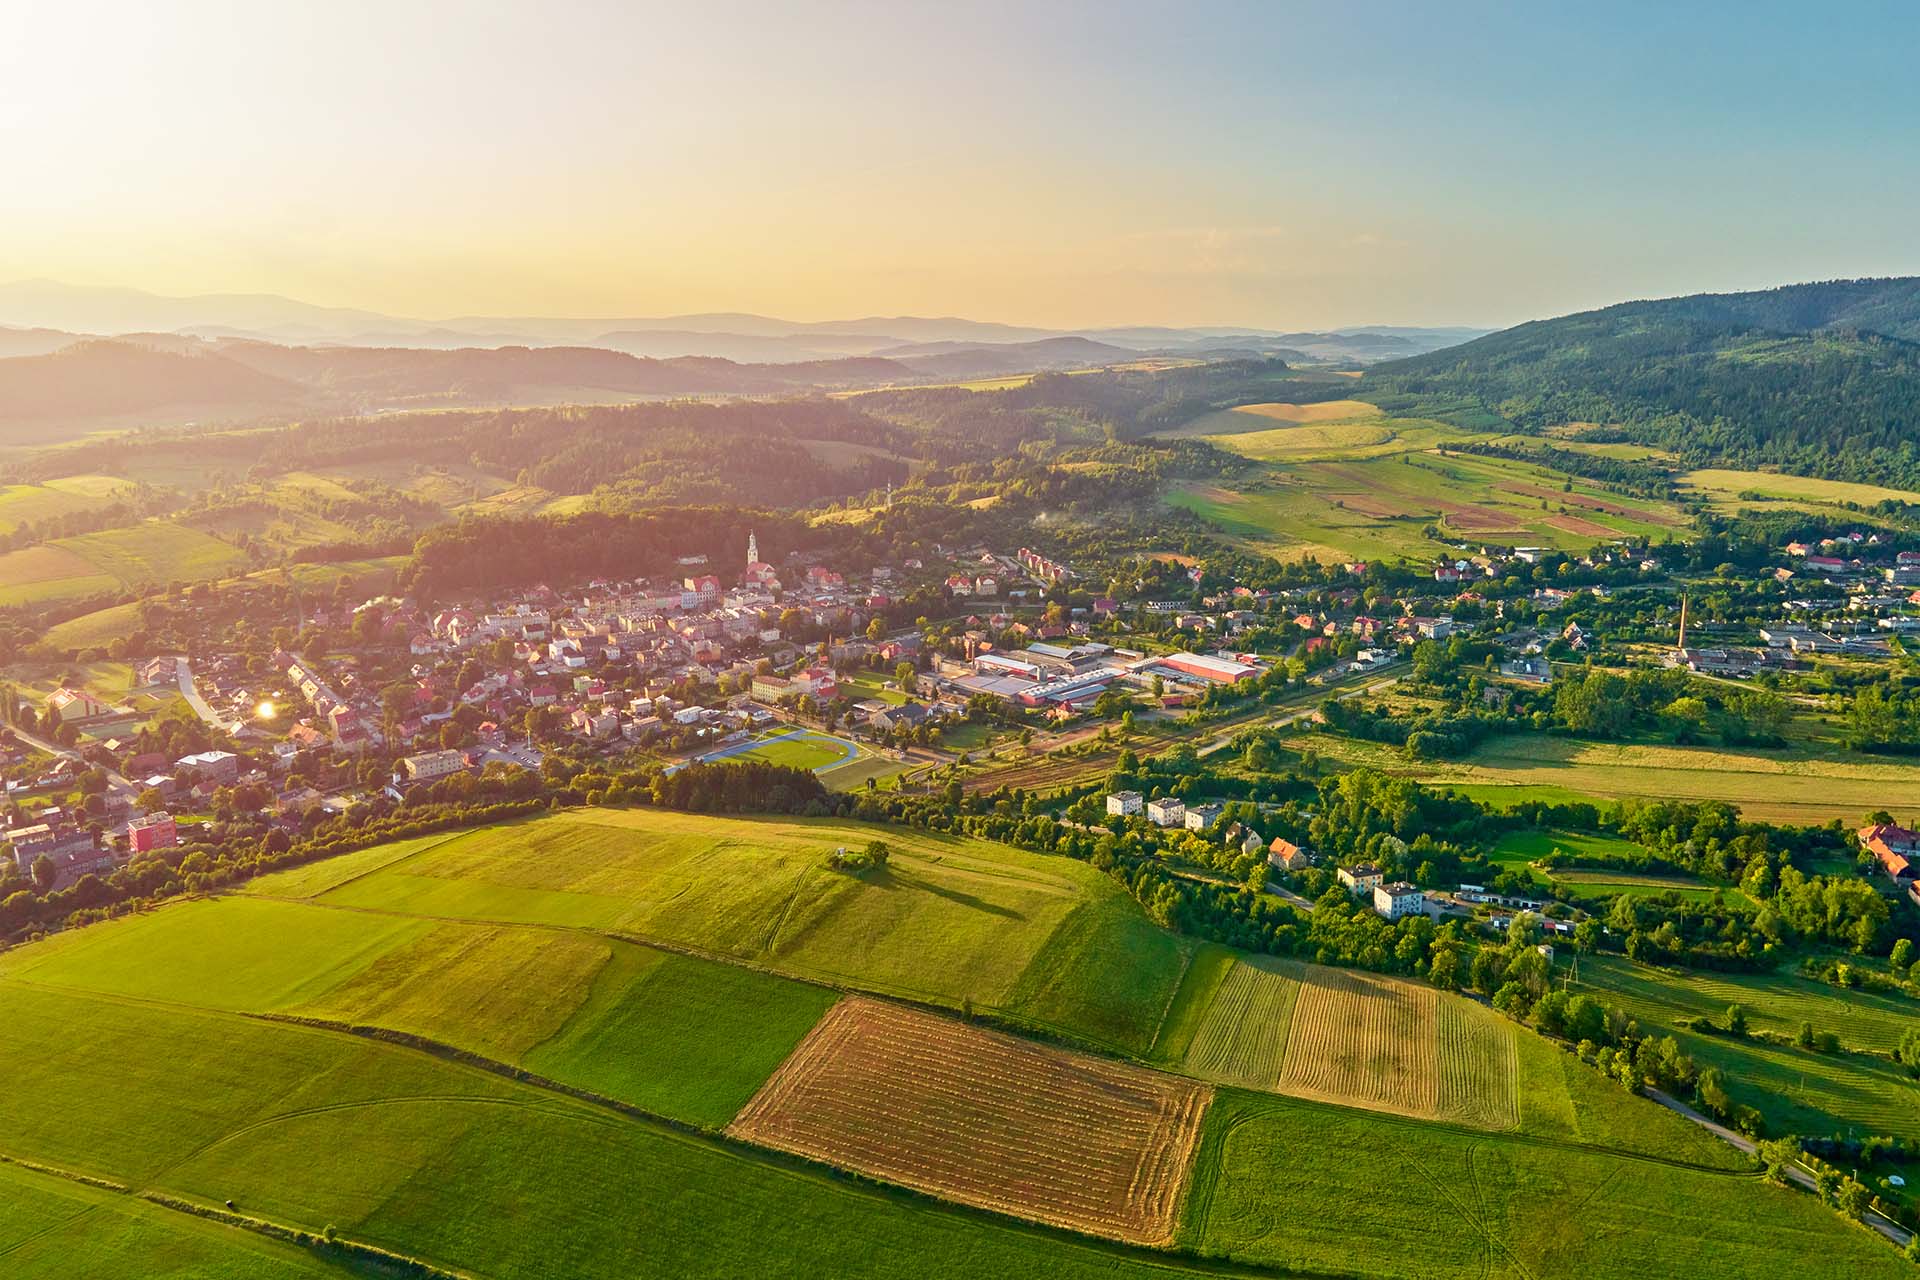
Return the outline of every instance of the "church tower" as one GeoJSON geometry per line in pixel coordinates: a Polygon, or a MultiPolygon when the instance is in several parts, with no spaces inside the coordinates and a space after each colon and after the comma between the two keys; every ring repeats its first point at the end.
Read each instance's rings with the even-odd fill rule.
{"type": "Polygon", "coordinates": [[[750,530],[747,552],[747,563],[749,567],[759,563],[760,559],[757,546],[757,536],[750,530]]]}

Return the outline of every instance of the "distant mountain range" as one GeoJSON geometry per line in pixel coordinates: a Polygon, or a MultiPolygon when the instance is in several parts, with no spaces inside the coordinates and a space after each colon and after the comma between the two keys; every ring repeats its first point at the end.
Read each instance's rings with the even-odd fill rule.
{"type": "MultiPolygon", "coordinates": [[[[743,313],[709,313],[652,318],[464,317],[429,322],[352,308],[323,307],[275,295],[226,293],[174,298],[132,289],[70,285],[43,279],[0,284],[0,327],[0,355],[35,354],[13,330],[63,331],[76,336],[111,336],[139,332],[181,333],[210,339],[247,338],[283,344],[432,349],[563,346],[600,348],[653,359],[705,356],[745,363],[782,364],[887,354],[898,348],[934,348],[918,354],[947,358],[973,348],[996,349],[1075,338],[1114,349],[1116,359],[1145,354],[1275,354],[1284,350],[1300,358],[1331,362],[1362,362],[1434,350],[1481,335],[1484,329],[1365,327],[1343,332],[1295,333],[1225,327],[1052,330],[948,317],[866,317],[841,321],[799,322],[743,313]]],[[[1016,354],[997,349],[966,368],[966,373],[1015,372],[1052,365],[1011,367],[1016,354]]]]}

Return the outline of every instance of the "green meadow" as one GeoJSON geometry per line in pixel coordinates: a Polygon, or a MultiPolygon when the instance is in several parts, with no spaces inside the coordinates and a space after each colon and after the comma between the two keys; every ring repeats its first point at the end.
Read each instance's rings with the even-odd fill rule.
{"type": "Polygon", "coordinates": [[[1320,755],[1457,790],[1482,803],[1504,808],[1527,799],[1602,804],[1631,797],[1687,801],[1720,800],[1733,805],[1748,819],[1803,825],[1820,825],[1836,818],[1851,824],[1877,808],[1920,809],[1920,765],[1896,759],[1867,758],[1822,745],[1796,745],[1774,749],[1739,749],[1647,743],[1604,743],[1531,734],[1495,736],[1461,759],[1449,761],[1411,761],[1399,750],[1323,732],[1306,739],[1320,755]]]}
{"type": "Polygon", "coordinates": [[[1804,1194],[1767,1186],[1749,1172],[1692,1166],[1518,1134],[1499,1135],[1343,1110],[1314,1103],[1221,1090],[1207,1118],[1180,1243],[1238,1263],[1310,1274],[1356,1274],[1394,1278],[1596,1276],[1622,1278],[1713,1275],[1763,1280],[1781,1275],[1782,1258],[1797,1258],[1808,1275],[1898,1277],[1912,1273],[1894,1251],[1864,1232],[1833,1226],[1832,1213],[1804,1194]]]}
{"type": "Polygon", "coordinates": [[[981,841],[826,821],[754,819],[595,809],[467,833],[378,868],[318,895],[321,904],[444,918],[584,928],[690,949],[798,977],[956,1007],[962,1003],[1098,1044],[1135,1052],[1149,1045],[1181,972],[1189,944],[1146,921],[1120,886],[1089,866],[981,841]],[[862,845],[877,834],[893,849],[886,871],[864,879],[829,870],[823,860],[835,847],[862,845]],[[1119,1000],[1098,999],[1116,963],[1133,974],[1119,1000]]]}
{"type": "Polygon", "coordinates": [[[1920,1082],[1885,1057],[1920,1016],[1920,1004],[1904,997],[1841,989],[1790,974],[1747,974],[1668,971],[1615,956],[1582,957],[1579,966],[1580,985],[1648,1026],[1669,1030],[1700,1063],[1722,1067],[1736,1099],[1758,1108],[1777,1130],[1806,1133],[1896,1134],[1920,1138],[1920,1082]],[[1675,1028],[1675,1021],[1692,1016],[1722,1021],[1730,1004],[1744,1009],[1750,1029],[1797,1039],[1802,1023],[1839,1037],[1841,1052],[1827,1053],[1757,1038],[1706,1034],[1675,1028]]]}
{"type": "MultiPolygon", "coordinates": [[[[0,1163],[0,1273],[58,1278],[132,1274],[211,1278],[380,1274],[143,1200],[166,1197],[394,1252],[472,1276],[1137,1276],[1220,1273],[1217,1263],[1364,1275],[1655,1275],[1655,1259],[1699,1277],[1752,1277],[1762,1258],[1815,1250],[1839,1275],[1886,1276],[1905,1264],[1810,1200],[1761,1186],[1738,1153],[1490,1012],[1393,979],[1415,1005],[1439,1008],[1436,1038],[1411,1054],[1437,1081],[1440,1122],[1222,1087],[1206,1121],[1174,1254],[1127,1249],[944,1204],[722,1137],[720,1132],[847,988],[973,1008],[1036,1031],[1215,1078],[1268,1074],[1346,1016],[1296,983],[1347,986],[1359,976],[1241,956],[1160,930],[1115,883],[1090,868],[981,841],[835,822],[590,809],[377,847],[260,878],[244,892],[179,902],[0,953],[0,1068],[10,1085],[0,1156],[54,1172],[0,1163]],[[894,849],[887,872],[860,878],[824,870],[826,851],[879,835],[894,849]],[[1495,1082],[1507,1113],[1467,1097],[1481,1078],[1495,1082]]],[[[1392,1028],[1370,1020],[1367,1055],[1333,1046],[1341,1071],[1391,1074],[1392,1028]]],[[[1885,1038],[1896,1011],[1875,1006],[1859,1016],[1885,1038]]]]}

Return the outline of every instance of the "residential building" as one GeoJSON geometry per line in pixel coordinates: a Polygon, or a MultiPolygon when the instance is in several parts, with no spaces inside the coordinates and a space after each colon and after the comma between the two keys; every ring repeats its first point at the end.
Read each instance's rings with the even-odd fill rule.
{"type": "Polygon", "coordinates": [[[1361,864],[1353,866],[1342,866],[1337,869],[1337,880],[1355,895],[1371,891],[1383,883],[1384,875],[1380,868],[1372,864],[1361,864]]]}
{"type": "Polygon", "coordinates": [[[134,820],[128,826],[128,844],[130,851],[137,854],[176,846],[178,841],[176,821],[168,812],[158,812],[134,820]]]}
{"type": "Polygon", "coordinates": [[[1203,830],[1218,820],[1223,808],[1220,804],[1199,804],[1187,806],[1184,817],[1184,824],[1187,829],[1198,832],[1203,830]]]}
{"type": "Polygon", "coordinates": [[[1270,865],[1289,872],[1302,870],[1312,862],[1311,856],[1297,845],[1281,837],[1275,837],[1268,847],[1267,859],[1270,865]]]}
{"type": "Polygon", "coordinates": [[[1147,816],[1151,822],[1160,827],[1177,827],[1183,825],[1185,816],[1185,804],[1180,799],[1168,797],[1151,801],[1147,806],[1147,816]]]}
{"type": "Polygon", "coordinates": [[[427,782],[465,770],[466,764],[464,754],[457,750],[447,749],[406,756],[399,763],[399,771],[408,782],[427,782]]]}
{"type": "Polygon", "coordinates": [[[1140,814],[1144,807],[1144,799],[1141,793],[1136,791],[1125,791],[1108,794],[1106,798],[1106,813],[1111,816],[1132,816],[1140,814]]]}
{"type": "Polygon", "coordinates": [[[238,777],[239,759],[234,753],[215,750],[188,755],[175,761],[176,775],[187,775],[194,783],[209,782],[219,785],[231,783],[238,777]]]}
{"type": "Polygon", "coordinates": [[[1374,910],[1389,921],[1424,912],[1424,894],[1419,888],[1404,882],[1377,883],[1371,889],[1374,910]]]}

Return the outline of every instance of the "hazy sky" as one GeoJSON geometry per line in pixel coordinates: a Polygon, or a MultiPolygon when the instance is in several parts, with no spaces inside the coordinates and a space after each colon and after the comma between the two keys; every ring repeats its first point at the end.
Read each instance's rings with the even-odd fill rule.
{"type": "Polygon", "coordinates": [[[807,320],[869,314],[959,314],[1025,323],[1501,324],[1625,298],[1920,269],[1920,11],[1911,5],[1420,3],[1131,4],[551,3],[0,2],[0,279],[39,276],[168,292],[263,291],[431,318],[467,314],[647,315],[745,309],[807,320]]]}

